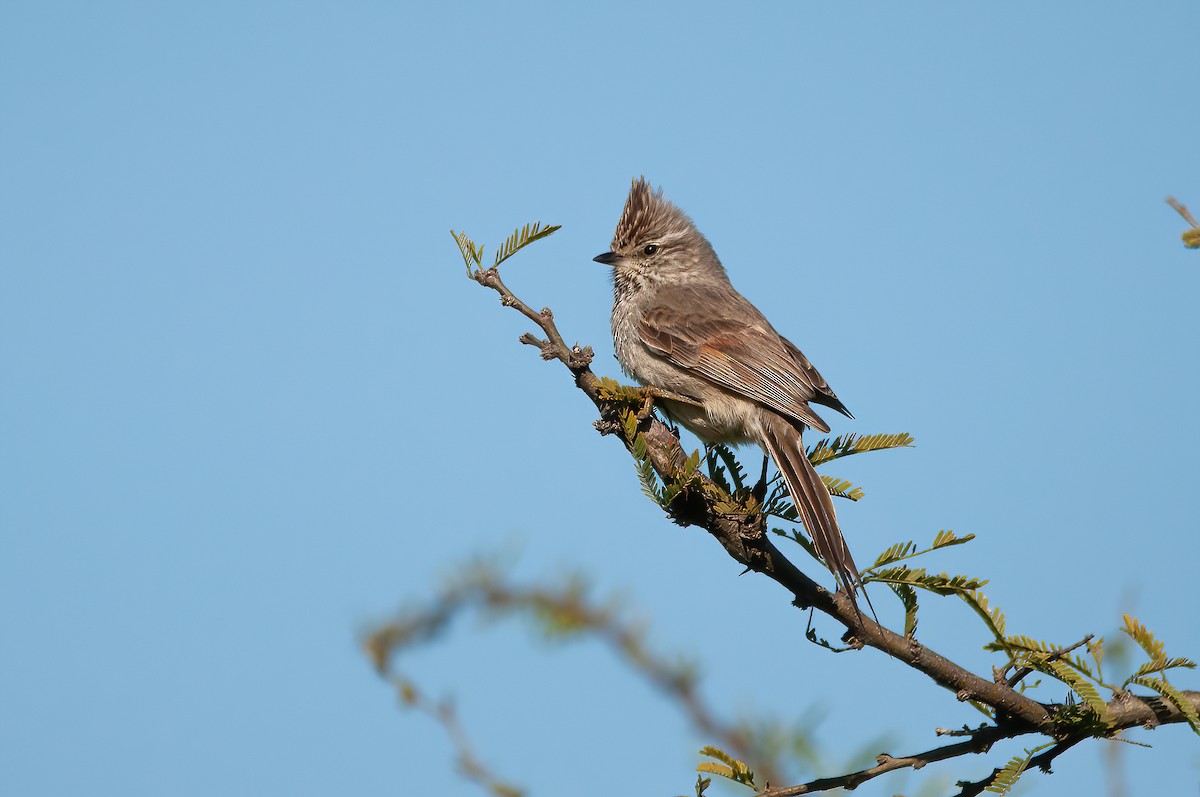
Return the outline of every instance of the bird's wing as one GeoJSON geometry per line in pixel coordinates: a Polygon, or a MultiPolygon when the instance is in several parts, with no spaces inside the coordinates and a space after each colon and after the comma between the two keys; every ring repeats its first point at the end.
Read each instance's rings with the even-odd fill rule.
{"type": "Polygon", "coordinates": [[[784,345],[797,364],[803,371],[808,381],[813,387],[815,394],[811,400],[815,402],[831,408],[851,418],[854,417],[814,366],[795,345],[785,338],[781,338],[784,345]]]}
{"type": "Polygon", "coordinates": [[[779,335],[752,304],[733,291],[674,288],[660,290],[654,308],[645,313],[638,325],[640,339],[651,352],[717,385],[767,406],[786,416],[822,432],[829,432],[829,426],[806,405],[820,395],[832,395],[826,383],[798,350],[779,335]]]}

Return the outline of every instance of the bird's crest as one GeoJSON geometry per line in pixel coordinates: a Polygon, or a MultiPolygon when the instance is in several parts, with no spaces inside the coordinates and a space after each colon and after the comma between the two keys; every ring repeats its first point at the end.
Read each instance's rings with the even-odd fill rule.
{"type": "Polygon", "coordinates": [[[665,238],[673,234],[681,234],[695,229],[691,219],[672,203],[664,198],[662,189],[653,190],[643,176],[634,180],[623,211],[617,225],[612,244],[613,251],[621,251],[640,241],[665,238]]]}

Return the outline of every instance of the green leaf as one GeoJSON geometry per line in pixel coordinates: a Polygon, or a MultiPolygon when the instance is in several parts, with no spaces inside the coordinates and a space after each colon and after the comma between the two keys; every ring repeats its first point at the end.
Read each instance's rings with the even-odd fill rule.
{"type": "Polygon", "coordinates": [[[1200,716],[1191,701],[1171,684],[1164,679],[1145,676],[1130,679],[1129,683],[1144,686],[1157,692],[1178,708],[1193,731],[1200,735],[1200,716]]]}
{"type": "Polygon", "coordinates": [[[1040,653],[1053,653],[1062,649],[1062,647],[1054,644],[1021,635],[1012,635],[1004,638],[1002,642],[989,643],[984,649],[997,650],[1021,650],[1040,653]]]}
{"type": "Polygon", "coordinates": [[[720,749],[713,746],[705,746],[700,750],[700,754],[717,760],[723,763],[702,762],[697,767],[697,771],[720,776],[750,787],[757,789],[754,780],[754,773],[742,762],[734,758],[720,749]]]}
{"type": "Polygon", "coordinates": [[[831,440],[827,438],[821,440],[806,453],[814,466],[846,456],[873,451],[912,446],[914,439],[906,433],[896,434],[877,434],[862,436],[851,434],[837,437],[831,440]]]}
{"type": "Polygon", "coordinates": [[[1010,792],[1025,770],[1032,756],[1027,752],[1025,756],[1014,756],[993,778],[985,790],[997,794],[1004,795],[1010,792]]]}
{"type": "Polygon", "coordinates": [[[896,593],[905,609],[904,635],[911,639],[915,639],[915,633],[918,623],[917,613],[918,609],[918,603],[916,591],[909,584],[889,584],[890,588],[896,593]]]}
{"type": "Polygon", "coordinates": [[[650,462],[646,459],[640,459],[635,462],[635,466],[642,489],[644,494],[658,505],[663,507],[663,497],[657,481],[656,475],[650,462]]]}
{"type": "Polygon", "coordinates": [[[626,439],[632,442],[637,437],[638,421],[636,414],[631,411],[626,411],[624,418],[624,430],[626,439]]]}
{"type": "Polygon", "coordinates": [[[985,585],[986,581],[963,575],[951,576],[945,573],[930,574],[923,568],[912,568],[906,565],[901,565],[896,567],[866,571],[862,578],[864,584],[875,581],[892,584],[906,584],[944,595],[972,592],[985,585]]]}
{"type": "Polygon", "coordinates": [[[542,229],[540,221],[515,230],[501,246],[497,252],[493,267],[497,267],[521,249],[534,242],[549,236],[562,227],[558,225],[553,225],[542,229]]]}
{"type": "Polygon", "coordinates": [[[969,542],[975,538],[974,534],[970,533],[962,537],[958,537],[953,530],[945,529],[938,532],[929,550],[935,550],[969,542]]]}
{"type": "Polygon", "coordinates": [[[1039,663],[1031,661],[1031,665],[1039,671],[1050,675],[1067,684],[1102,720],[1105,715],[1106,705],[1093,684],[1077,672],[1072,666],[1062,659],[1043,660],[1039,663]]]}
{"type": "Polygon", "coordinates": [[[852,483],[846,480],[821,474],[820,478],[831,495],[834,497],[846,498],[852,501],[858,501],[863,497],[864,493],[861,488],[854,487],[852,483]]]}
{"type": "Polygon", "coordinates": [[[1178,668],[1195,669],[1197,665],[1194,661],[1181,657],[1162,659],[1147,662],[1141,665],[1130,678],[1129,680],[1154,673],[1158,672],[1162,672],[1168,669],[1178,668]]]}
{"type": "Polygon", "coordinates": [[[1132,638],[1145,651],[1152,661],[1166,658],[1163,643],[1155,638],[1154,634],[1141,624],[1139,620],[1128,614],[1123,615],[1124,625],[1122,630],[1132,638]]]}
{"type": "Polygon", "coordinates": [[[1102,669],[1102,663],[1104,656],[1104,638],[1098,638],[1087,643],[1087,649],[1095,664],[1098,680],[1102,680],[1103,676],[1102,669]]]}
{"type": "Polygon", "coordinates": [[[789,532],[772,527],[771,531],[777,535],[787,538],[799,545],[813,558],[819,561],[821,560],[814,546],[807,536],[803,532],[796,530],[789,532]]]}
{"type": "Polygon", "coordinates": [[[916,544],[911,541],[895,544],[879,555],[869,570],[889,564],[923,555],[938,549],[966,543],[974,539],[975,534],[968,534],[960,538],[951,530],[940,530],[935,537],[933,542],[927,549],[917,550],[916,544]]]}
{"type": "Polygon", "coordinates": [[[894,544],[879,555],[872,566],[873,569],[879,567],[909,558],[916,551],[916,544],[910,541],[908,542],[894,544]]]}
{"type": "Polygon", "coordinates": [[[483,248],[482,246],[477,247],[464,232],[456,233],[452,228],[451,233],[457,244],[466,266],[467,274],[469,277],[473,272],[473,267],[480,267],[483,248]]]}
{"type": "Polygon", "coordinates": [[[746,485],[746,474],[731,449],[724,445],[717,444],[712,447],[712,452],[722,460],[726,467],[734,489],[739,490],[744,489],[746,485]]]}
{"type": "Polygon", "coordinates": [[[988,598],[976,589],[964,592],[960,595],[984,621],[996,639],[1001,640],[1005,638],[1006,623],[1004,614],[997,607],[993,608],[989,606],[988,598]]]}

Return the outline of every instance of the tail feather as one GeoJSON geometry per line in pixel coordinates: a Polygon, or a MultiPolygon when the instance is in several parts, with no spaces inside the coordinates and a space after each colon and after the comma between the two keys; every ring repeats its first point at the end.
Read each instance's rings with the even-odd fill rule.
{"type": "Polygon", "coordinates": [[[838,525],[832,497],[805,454],[800,431],[784,419],[773,415],[764,422],[764,446],[785,480],[800,518],[817,551],[840,585],[844,585],[856,612],[861,618],[855,593],[863,587],[858,570],[838,525]]]}

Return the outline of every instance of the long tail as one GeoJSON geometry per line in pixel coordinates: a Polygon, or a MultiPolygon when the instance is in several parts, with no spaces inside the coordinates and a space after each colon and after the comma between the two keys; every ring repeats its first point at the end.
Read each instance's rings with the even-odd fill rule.
{"type": "Polygon", "coordinates": [[[803,524],[811,538],[817,551],[840,585],[844,585],[857,614],[861,617],[855,594],[863,585],[849,549],[838,526],[833,502],[828,490],[806,456],[800,431],[788,421],[773,413],[763,412],[764,446],[783,476],[803,524]]]}

